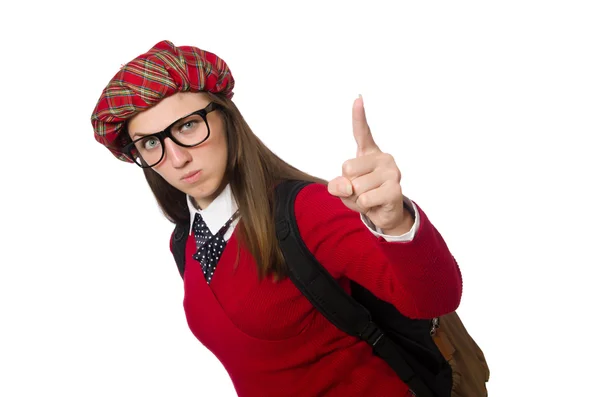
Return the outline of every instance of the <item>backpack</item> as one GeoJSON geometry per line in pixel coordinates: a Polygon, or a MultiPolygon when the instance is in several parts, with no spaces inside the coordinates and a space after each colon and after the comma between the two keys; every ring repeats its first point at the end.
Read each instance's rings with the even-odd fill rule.
{"type": "MultiPolygon", "coordinates": [[[[294,211],[294,201],[299,191],[311,182],[301,181],[283,181],[276,187],[275,202],[275,220],[278,241],[287,265],[289,278],[308,300],[335,326],[345,333],[359,338],[371,346],[374,354],[385,360],[417,397],[487,397],[485,384],[489,378],[489,370],[482,352],[469,335],[455,312],[433,319],[411,319],[403,315],[391,304],[375,297],[370,291],[351,281],[351,294],[347,293],[316,259],[303,243],[297,227],[294,211]]],[[[174,258],[182,278],[185,270],[185,249],[189,226],[189,221],[185,224],[177,224],[171,238],[174,258]]]]}

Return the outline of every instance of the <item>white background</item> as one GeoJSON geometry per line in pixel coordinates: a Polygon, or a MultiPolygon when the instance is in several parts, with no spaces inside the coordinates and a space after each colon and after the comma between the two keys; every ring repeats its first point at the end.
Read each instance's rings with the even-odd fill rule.
{"type": "Polygon", "coordinates": [[[120,162],[94,140],[89,117],[103,88],[120,66],[164,39],[213,51],[227,61],[236,80],[235,101],[257,135],[289,163],[328,179],[338,176],[342,162],[355,154],[351,125],[351,102],[361,92],[371,127],[379,147],[393,154],[402,170],[404,193],[421,205],[443,235],[460,264],[464,279],[464,294],[459,314],[485,353],[491,367],[490,396],[554,396],[597,395],[598,359],[597,285],[599,204],[597,138],[600,128],[600,15],[596,1],[494,1],[376,2],[287,2],[167,1],[157,2],[103,1],[84,6],[82,2],[5,2],[0,9],[2,101],[1,111],[2,163],[0,278],[0,396],[235,396],[224,367],[189,333],[182,309],[182,285],[167,245],[172,226],[160,214],[139,168],[120,162]]]}

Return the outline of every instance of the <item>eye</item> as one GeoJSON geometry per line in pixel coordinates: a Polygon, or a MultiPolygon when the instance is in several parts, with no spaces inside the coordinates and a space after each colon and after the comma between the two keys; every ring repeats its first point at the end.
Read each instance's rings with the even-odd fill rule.
{"type": "Polygon", "coordinates": [[[180,126],[180,131],[184,132],[186,131],[193,130],[197,125],[197,121],[193,120],[189,120],[180,126]]]}
{"type": "Polygon", "coordinates": [[[143,148],[146,150],[151,150],[155,148],[160,145],[160,141],[156,138],[154,136],[143,141],[143,148]]]}
{"type": "Polygon", "coordinates": [[[176,129],[177,132],[181,134],[187,134],[194,133],[199,130],[200,126],[204,124],[204,121],[201,116],[197,115],[192,115],[181,122],[176,129]]]}

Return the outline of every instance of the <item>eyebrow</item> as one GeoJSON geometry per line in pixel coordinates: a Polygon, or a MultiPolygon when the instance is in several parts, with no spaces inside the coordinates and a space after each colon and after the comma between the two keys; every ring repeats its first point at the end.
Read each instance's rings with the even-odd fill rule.
{"type": "Polygon", "coordinates": [[[137,139],[138,137],[140,138],[151,135],[158,133],[158,132],[153,133],[149,133],[145,134],[143,133],[137,132],[133,134],[132,139],[133,140],[137,139]]]}

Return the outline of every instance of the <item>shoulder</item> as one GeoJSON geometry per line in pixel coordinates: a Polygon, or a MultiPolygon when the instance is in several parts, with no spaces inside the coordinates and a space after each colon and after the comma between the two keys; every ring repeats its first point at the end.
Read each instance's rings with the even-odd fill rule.
{"type": "Polygon", "coordinates": [[[303,188],[297,195],[294,207],[295,215],[298,227],[302,235],[315,232],[316,228],[328,234],[335,230],[340,230],[349,231],[354,230],[362,232],[367,230],[360,218],[360,214],[350,209],[344,204],[340,198],[333,195],[329,192],[327,184],[317,183],[311,183],[303,188]]]}
{"type": "Polygon", "coordinates": [[[330,193],[326,184],[318,183],[312,183],[303,188],[297,195],[295,203],[295,212],[297,223],[302,233],[315,227],[340,228],[347,230],[354,230],[367,231],[365,226],[360,217],[359,213],[347,207],[339,197],[335,196],[330,193]]]}
{"type": "Polygon", "coordinates": [[[329,193],[327,185],[320,183],[310,183],[299,192],[296,198],[295,207],[297,212],[301,212],[307,209],[314,211],[326,211],[343,210],[347,208],[338,197],[336,197],[329,193]]]}
{"type": "Polygon", "coordinates": [[[346,266],[359,258],[361,260],[368,256],[373,257],[373,251],[377,243],[376,237],[369,231],[362,221],[359,213],[348,208],[340,198],[329,193],[327,185],[314,183],[306,186],[298,193],[295,203],[295,218],[299,235],[308,250],[325,269],[335,278],[341,277],[346,271],[346,266]]]}

